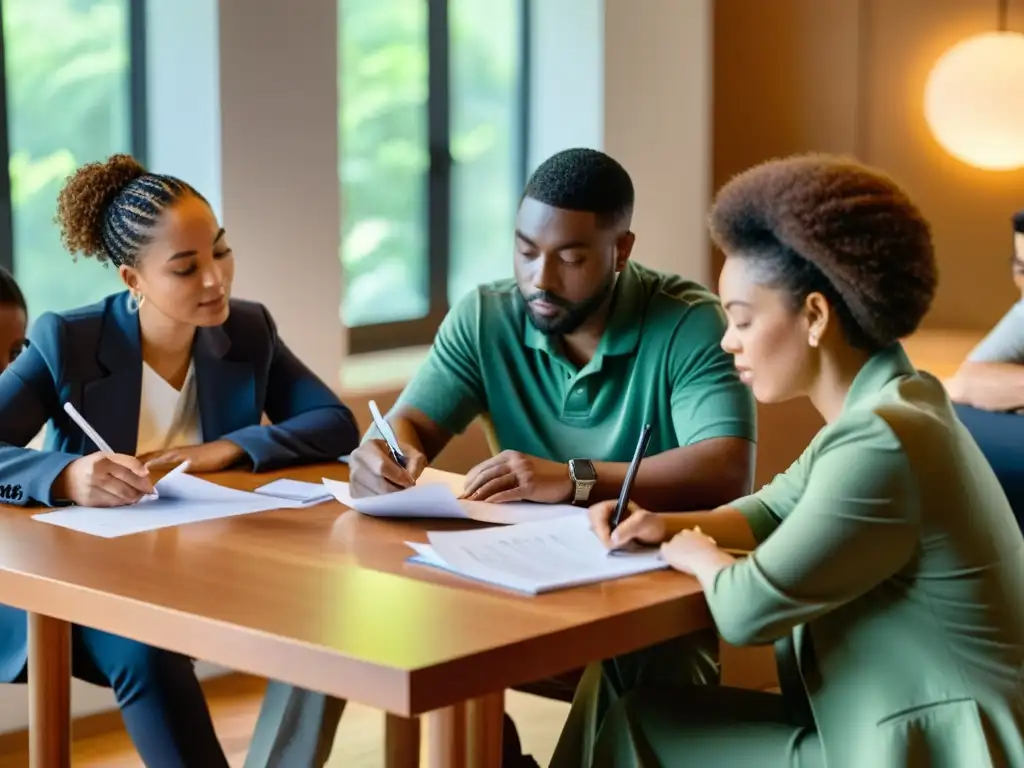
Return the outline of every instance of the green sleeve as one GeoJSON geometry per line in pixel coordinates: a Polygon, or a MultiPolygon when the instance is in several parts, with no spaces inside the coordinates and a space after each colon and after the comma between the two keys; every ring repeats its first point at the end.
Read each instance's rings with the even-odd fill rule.
{"type": "Polygon", "coordinates": [[[417,409],[450,434],[460,434],[479,415],[487,409],[481,368],[480,347],[480,293],[474,290],[456,304],[441,323],[427,358],[400,396],[397,405],[407,405],[417,409]]]}
{"type": "Polygon", "coordinates": [[[756,408],[751,391],[739,380],[732,357],[719,346],[726,330],[726,319],[718,303],[707,302],[693,305],[680,322],[671,341],[668,361],[671,386],[670,406],[677,440],[680,446],[687,446],[710,438],[736,437],[756,441],[756,408]]]}
{"type": "Polygon", "coordinates": [[[758,543],[768,538],[797,504],[802,494],[806,477],[805,472],[810,452],[814,448],[810,448],[783,473],[776,476],[771,482],[755,493],[730,503],[726,506],[740,511],[746,518],[758,543]]]}
{"type": "Polygon", "coordinates": [[[915,481],[901,444],[883,418],[865,410],[845,424],[836,423],[830,438],[822,442],[809,467],[806,487],[798,503],[773,532],[749,557],[719,572],[706,597],[720,635],[733,645],[764,644],[861,596],[900,570],[914,554],[919,536],[919,504],[915,481]]]}

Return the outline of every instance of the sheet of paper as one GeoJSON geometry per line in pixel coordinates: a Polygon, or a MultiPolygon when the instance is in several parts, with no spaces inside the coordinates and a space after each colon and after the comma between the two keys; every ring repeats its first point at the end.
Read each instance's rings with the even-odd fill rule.
{"type": "MultiPolygon", "coordinates": [[[[185,473],[162,479],[155,484],[161,499],[170,499],[209,502],[258,501],[265,498],[257,494],[220,485],[191,474],[185,473]]],[[[139,503],[151,503],[149,501],[139,503]]]]}
{"type": "Polygon", "coordinates": [[[355,498],[350,493],[348,483],[324,478],[323,483],[336,499],[346,506],[371,516],[404,518],[413,517],[448,518],[467,518],[467,514],[447,485],[439,484],[421,483],[402,491],[378,496],[355,498]]]}
{"type": "Polygon", "coordinates": [[[546,504],[527,502],[492,503],[488,502],[460,500],[459,503],[466,512],[468,518],[476,521],[501,525],[510,525],[569,517],[586,518],[586,509],[566,504],[546,504]]]}
{"type": "Polygon", "coordinates": [[[104,538],[112,538],[175,526],[275,509],[302,507],[301,502],[258,494],[225,487],[192,475],[182,474],[170,479],[168,483],[157,482],[159,497],[145,500],[133,505],[110,508],[97,508],[74,506],[32,516],[36,520],[104,538]]]}
{"type": "Polygon", "coordinates": [[[190,500],[161,498],[134,505],[111,508],[68,507],[55,511],[34,516],[37,520],[91,535],[107,538],[115,538],[170,527],[287,507],[295,507],[298,503],[264,496],[260,501],[237,501],[204,503],[190,500]]]}
{"type": "Polygon", "coordinates": [[[428,534],[429,545],[409,544],[417,553],[414,561],[441,568],[466,577],[531,594],[535,594],[668,568],[657,550],[619,554],[612,558],[591,530],[586,517],[574,516],[504,527],[457,532],[432,532],[428,534]]]}
{"type": "Polygon", "coordinates": [[[364,514],[380,517],[454,519],[468,519],[492,524],[507,525],[572,516],[585,517],[585,510],[571,505],[554,505],[517,502],[498,504],[457,499],[464,485],[464,476],[426,468],[415,486],[398,492],[375,497],[352,498],[347,483],[324,478],[322,482],[339,502],[364,514]]]}

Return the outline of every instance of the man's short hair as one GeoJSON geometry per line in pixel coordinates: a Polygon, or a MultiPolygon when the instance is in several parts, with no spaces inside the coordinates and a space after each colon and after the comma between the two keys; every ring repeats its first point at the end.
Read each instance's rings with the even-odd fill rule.
{"type": "Polygon", "coordinates": [[[624,221],[628,224],[634,206],[634,187],[628,172],[615,160],[603,152],[586,148],[573,148],[556,153],[541,164],[530,177],[523,195],[556,208],[594,213],[602,227],[613,226],[624,221]]]}
{"type": "Polygon", "coordinates": [[[1024,210],[1020,210],[1012,216],[1013,232],[1024,234],[1024,210]]]}

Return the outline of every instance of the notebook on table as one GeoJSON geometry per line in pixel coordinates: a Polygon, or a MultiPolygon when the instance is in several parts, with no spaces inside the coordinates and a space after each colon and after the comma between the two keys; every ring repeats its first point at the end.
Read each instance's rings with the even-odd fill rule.
{"type": "Polygon", "coordinates": [[[324,484],[281,478],[259,487],[253,491],[257,494],[299,502],[303,506],[311,506],[332,500],[334,497],[324,484]]]}
{"type": "Polygon", "coordinates": [[[650,572],[669,568],[656,548],[610,554],[591,529],[585,516],[568,516],[548,520],[477,530],[428,533],[429,544],[406,542],[416,553],[409,562],[440,569],[474,580],[532,595],[650,572]]]}

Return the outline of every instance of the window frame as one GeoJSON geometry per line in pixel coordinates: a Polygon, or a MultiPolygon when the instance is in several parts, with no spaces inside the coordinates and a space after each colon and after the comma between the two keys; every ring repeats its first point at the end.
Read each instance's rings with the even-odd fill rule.
{"type": "MultiPolygon", "coordinates": [[[[132,155],[145,165],[148,152],[148,128],[145,0],[126,0],[128,7],[129,63],[129,109],[131,148],[132,155]]],[[[6,50],[3,28],[3,10],[0,2],[0,157],[4,158],[0,168],[0,266],[15,274],[15,264],[13,220],[13,208],[10,171],[9,107],[7,89],[6,50]]]]}
{"type": "MultiPolygon", "coordinates": [[[[450,111],[450,45],[448,0],[425,0],[428,4],[427,42],[428,48],[427,138],[429,162],[427,177],[427,248],[428,310],[424,317],[414,319],[347,327],[349,354],[359,354],[430,345],[438,327],[450,308],[448,298],[449,255],[451,247],[451,207],[454,160],[451,154],[450,111]]],[[[518,54],[520,67],[517,97],[518,139],[516,164],[519,169],[521,186],[526,182],[529,153],[530,99],[530,33],[532,0],[519,0],[518,54]]]]}

